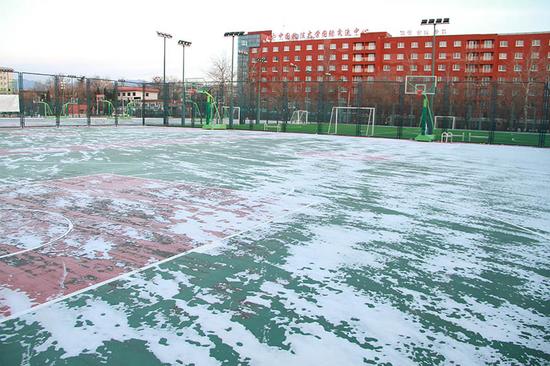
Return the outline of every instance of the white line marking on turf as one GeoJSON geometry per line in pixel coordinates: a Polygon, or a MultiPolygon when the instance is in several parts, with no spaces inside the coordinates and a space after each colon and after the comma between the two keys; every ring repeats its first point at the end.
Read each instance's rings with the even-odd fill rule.
{"type": "Polygon", "coordinates": [[[71,293],[35,306],[26,310],[20,312],[0,319],[0,324],[27,314],[36,312],[42,308],[60,302],[88,291],[90,291],[109,283],[127,278],[147,270],[151,268],[158,267],[163,264],[174,260],[191,253],[204,253],[208,251],[222,246],[225,241],[255,230],[279,220],[297,213],[314,205],[317,202],[312,202],[298,209],[281,215],[272,219],[236,233],[227,236],[212,243],[203,245],[167,258],[162,260],[120,275],[71,293]]]}
{"type": "Polygon", "coordinates": [[[34,212],[39,212],[49,214],[60,217],[68,223],[68,227],[66,231],[61,235],[45,243],[38,246],[19,251],[7,254],[0,256],[0,259],[2,259],[21,254],[38,249],[48,246],[59,240],[63,238],[67,235],[72,231],[74,226],[71,220],[65,216],[59,213],[41,210],[12,207],[13,208],[0,208],[0,210],[6,210],[34,212]]]}

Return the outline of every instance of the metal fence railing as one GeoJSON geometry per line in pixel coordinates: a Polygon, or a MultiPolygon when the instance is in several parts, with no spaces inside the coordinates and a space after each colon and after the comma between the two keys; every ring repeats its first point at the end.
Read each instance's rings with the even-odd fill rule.
{"type": "MultiPolygon", "coordinates": [[[[75,125],[92,126],[145,125],[201,127],[205,121],[206,91],[214,97],[216,110],[220,119],[228,128],[264,130],[266,125],[278,125],[277,131],[313,133],[328,133],[333,107],[375,107],[374,128],[368,136],[409,139],[416,137],[422,104],[415,95],[405,94],[404,83],[387,81],[253,81],[235,82],[231,89],[229,83],[209,82],[186,82],[185,86],[180,82],[144,82],[81,77],[70,75],[55,75],[27,72],[11,72],[8,77],[11,86],[8,92],[19,96],[20,112],[0,113],[0,127],[70,126],[75,125]],[[292,118],[294,111],[308,111],[307,124],[292,118]],[[229,117],[231,98],[233,98],[233,119],[229,117]]],[[[525,82],[440,82],[432,102],[433,115],[438,116],[435,132],[437,138],[444,132],[451,132],[458,141],[494,144],[506,144],[549,147],[549,83],[529,81],[525,82]]],[[[349,126],[338,130],[338,134],[364,136],[366,129],[349,126]]],[[[340,122],[350,125],[369,123],[361,118],[340,122]]]]}

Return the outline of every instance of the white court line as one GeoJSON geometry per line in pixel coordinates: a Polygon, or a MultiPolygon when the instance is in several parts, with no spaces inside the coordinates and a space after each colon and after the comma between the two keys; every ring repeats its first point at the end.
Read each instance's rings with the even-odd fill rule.
{"type": "Polygon", "coordinates": [[[44,247],[50,245],[59,240],[63,238],[67,235],[72,231],[74,226],[71,220],[65,216],[59,213],[41,210],[12,207],[13,208],[0,208],[0,210],[8,210],[34,212],[39,212],[48,214],[60,217],[67,221],[68,227],[66,231],[61,235],[43,244],[34,247],[19,251],[7,254],[0,256],[0,259],[2,259],[21,254],[44,247]]]}
{"type": "Polygon", "coordinates": [[[316,202],[312,202],[294,211],[288,212],[277,217],[236,233],[229,235],[210,244],[206,244],[164,259],[159,261],[109,279],[60,297],[40,304],[4,318],[0,319],[0,324],[27,314],[36,312],[42,308],[49,306],[81,294],[85,292],[90,291],[109,283],[127,278],[152,268],[158,267],[163,264],[174,260],[191,253],[205,253],[211,250],[221,247],[225,241],[255,230],[279,220],[297,213],[314,205],[316,202]]]}

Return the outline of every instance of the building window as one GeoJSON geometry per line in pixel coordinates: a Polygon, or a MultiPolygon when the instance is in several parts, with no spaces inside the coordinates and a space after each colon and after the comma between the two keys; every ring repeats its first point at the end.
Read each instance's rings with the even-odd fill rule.
{"type": "Polygon", "coordinates": [[[391,60],[391,54],[384,54],[383,56],[383,60],[391,60]]]}
{"type": "Polygon", "coordinates": [[[342,49],[349,49],[349,44],[347,43],[343,43],[342,45],[342,49]]]}
{"type": "Polygon", "coordinates": [[[346,64],[342,65],[341,66],[341,70],[343,71],[347,71],[349,70],[349,66],[346,64]]]}
{"type": "Polygon", "coordinates": [[[444,64],[439,64],[438,67],[438,71],[445,71],[445,69],[446,69],[444,64]]]}
{"type": "Polygon", "coordinates": [[[418,69],[417,65],[411,65],[410,67],[410,71],[412,71],[416,72],[418,69]]]}
{"type": "Polygon", "coordinates": [[[349,54],[343,54],[342,56],[342,60],[348,60],[349,58],[349,54]]]}
{"type": "Polygon", "coordinates": [[[484,48],[493,48],[493,41],[491,40],[484,40],[484,48]]]}
{"type": "Polygon", "coordinates": [[[397,65],[396,68],[397,71],[404,71],[404,69],[403,65],[397,65]]]}
{"type": "Polygon", "coordinates": [[[330,48],[331,50],[335,50],[336,48],[336,44],[332,43],[331,45],[330,43],[330,48]]]}
{"type": "Polygon", "coordinates": [[[384,49],[389,49],[391,48],[391,44],[389,42],[385,42],[387,43],[384,43],[384,49]]]}
{"type": "Polygon", "coordinates": [[[307,44],[309,45],[306,45],[306,50],[310,51],[311,49],[312,51],[313,47],[311,44],[307,44]]]}
{"type": "Polygon", "coordinates": [[[295,45],[294,50],[297,51],[301,51],[301,45],[295,45]]]}
{"type": "Polygon", "coordinates": [[[353,68],[353,72],[356,73],[362,72],[360,71],[362,70],[360,65],[355,65],[353,68]]]}
{"type": "MultiPolygon", "coordinates": [[[[306,76],[305,79],[305,81],[309,81],[308,82],[312,80],[311,76],[306,76]]],[[[306,87],[306,92],[308,88],[309,87],[306,87]]]]}
{"type": "Polygon", "coordinates": [[[384,65],[383,67],[383,71],[389,72],[390,70],[391,72],[391,68],[390,65],[384,65]]]}
{"type": "Polygon", "coordinates": [[[367,69],[366,71],[370,73],[373,73],[375,70],[374,65],[367,65],[367,69]]]}
{"type": "Polygon", "coordinates": [[[454,41],[454,47],[461,47],[461,41],[454,41]]]}
{"type": "Polygon", "coordinates": [[[504,65],[499,65],[498,67],[498,71],[501,72],[506,72],[506,66],[504,65]]]}
{"type": "Polygon", "coordinates": [[[418,48],[419,44],[418,46],[418,42],[412,42],[411,44],[411,48],[418,48]]]}
{"type": "Polygon", "coordinates": [[[492,54],[493,53],[487,52],[485,53],[483,53],[482,59],[485,61],[489,61],[493,59],[492,54]]]}
{"type": "Polygon", "coordinates": [[[460,71],[460,65],[458,64],[454,64],[453,67],[453,71],[460,71]]]}
{"type": "Polygon", "coordinates": [[[540,40],[532,40],[532,46],[540,46],[541,44],[540,40]]]}
{"type": "Polygon", "coordinates": [[[257,54],[258,50],[258,48],[252,48],[251,52],[254,54],[257,54]]]}
{"type": "Polygon", "coordinates": [[[514,66],[514,71],[517,72],[521,72],[522,70],[522,69],[521,65],[517,64],[515,65],[514,66]]]}
{"type": "Polygon", "coordinates": [[[368,82],[372,82],[374,81],[374,77],[372,76],[367,76],[366,81],[368,82]]]}
{"type": "Polygon", "coordinates": [[[506,79],[502,77],[498,77],[498,81],[499,83],[503,83],[505,80],[506,79]]]}
{"type": "Polygon", "coordinates": [[[268,48],[267,47],[263,47],[262,50],[263,53],[267,53],[268,52],[268,48]]]}
{"type": "Polygon", "coordinates": [[[294,56],[294,61],[301,61],[301,57],[299,55],[295,55],[297,56],[294,56]]]}
{"type": "Polygon", "coordinates": [[[418,58],[418,54],[416,53],[411,53],[411,59],[413,60],[417,60],[418,58]]]}
{"type": "Polygon", "coordinates": [[[432,58],[432,54],[430,53],[425,53],[424,55],[424,59],[427,60],[431,60],[432,58]]]}
{"type": "Polygon", "coordinates": [[[277,67],[273,66],[272,68],[272,72],[274,73],[278,72],[277,67]]]}
{"type": "Polygon", "coordinates": [[[273,57],[273,62],[279,62],[279,58],[276,56],[273,57]]]}
{"type": "Polygon", "coordinates": [[[523,53],[519,52],[517,52],[514,57],[516,60],[523,59],[523,53]]]}
{"type": "Polygon", "coordinates": [[[482,68],[482,72],[487,73],[491,72],[492,71],[491,69],[491,65],[483,65],[482,68]]]}
{"type": "Polygon", "coordinates": [[[329,60],[333,61],[336,60],[336,54],[332,54],[329,56],[329,60]]]}
{"type": "Polygon", "coordinates": [[[285,51],[283,52],[287,52],[291,49],[290,48],[289,46],[284,46],[283,50],[285,51]]]}
{"type": "Polygon", "coordinates": [[[431,71],[431,65],[424,65],[424,71],[431,71]]]}
{"type": "Polygon", "coordinates": [[[324,44],[318,44],[318,50],[324,50],[324,44]]]}
{"type": "Polygon", "coordinates": [[[283,72],[288,72],[289,70],[288,66],[284,66],[283,68],[283,72]]]}
{"type": "Polygon", "coordinates": [[[516,40],[515,45],[517,47],[523,47],[524,45],[524,41],[522,40],[516,40]]]}
{"type": "Polygon", "coordinates": [[[459,77],[455,76],[452,78],[453,83],[454,82],[458,82],[459,81],[459,77]]]}
{"type": "Polygon", "coordinates": [[[273,52],[279,52],[279,47],[275,46],[273,48],[273,52]]]}
{"type": "Polygon", "coordinates": [[[531,71],[538,71],[538,65],[536,64],[532,64],[530,70],[531,71]]]}
{"type": "Polygon", "coordinates": [[[284,56],[283,59],[284,62],[288,62],[289,60],[289,56],[284,56]]]}
{"type": "Polygon", "coordinates": [[[312,61],[312,55],[306,55],[306,61],[312,61]]]}
{"type": "Polygon", "coordinates": [[[319,56],[318,54],[317,60],[319,61],[323,61],[324,59],[324,55],[320,54],[319,56]]]}
{"type": "Polygon", "coordinates": [[[329,65],[329,71],[336,71],[336,69],[335,65],[329,65]]]}
{"type": "Polygon", "coordinates": [[[500,41],[500,47],[508,47],[508,41],[500,41]]]}
{"type": "Polygon", "coordinates": [[[307,65],[305,69],[306,72],[310,72],[312,71],[312,67],[311,65],[307,65]]]}
{"type": "Polygon", "coordinates": [[[300,81],[300,77],[298,76],[294,76],[294,81],[300,81]]]}
{"type": "Polygon", "coordinates": [[[499,53],[499,59],[502,60],[506,60],[507,58],[507,53],[499,53]]]}
{"type": "Polygon", "coordinates": [[[147,93],[146,91],[145,96],[147,96],[148,98],[149,95],[148,91],[147,93]]]}
{"type": "Polygon", "coordinates": [[[398,50],[400,48],[404,48],[405,46],[404,42],[398,42],[397,45],[398,50]]]}
{"type": "Polygon", "coordinates": [[[456,52],[454,53],[453,54],[453,59],[460,59],[461,57],[461,53],[457,52],[456,52]]]}
{"type": "Polygon", "coordinates": [[[445,41],[440,41],[439,43],[439,47],[445,48],[446,46],[447,48],[447,42],[445,41]]]}
{"type": "Polygon", "coordinates": [[[403,82],[403,77],[401,76],[397,76],[396,79],[397,82],[403,82]]]}
{"type": "Polygon", "coordinates": [[[324,66],[322,65],[318,65],[317,67],[317,71],[321,71],[320,72],[324,71],[324,66]]]}
{"type": "Polygon", "coordinates": [[[432,46],[432,42],[430,41],[426,42],[425,43],[425,48],[431,48],[432,46]]]}
{"type": "Polygon", "coordinates": [[[534,52],[531,54],[531,58],[534,59],[539,59],[539,54],[538,52],[534,52]]]}
{"type": "Polygon", "coordinates": [[[403,60],[404,58],[404,54],[397,54],[397,60],[403,60]]]}
{"type": "Polygon", "coordinates": [[[446,53],[440,53],[439,55],[439,59],[442,59],[443,60],[447,58],[446,55],[446,53]]]}

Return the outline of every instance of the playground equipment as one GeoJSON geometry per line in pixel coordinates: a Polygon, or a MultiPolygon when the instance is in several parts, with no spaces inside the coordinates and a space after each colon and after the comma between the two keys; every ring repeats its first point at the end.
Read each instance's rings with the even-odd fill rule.
{"type": "Polygon", "coordinates": [[[210,93],[205,90],[199,90],[198,93],[206,95],[205,112],[205,123],[203,126],[204,129],[226,129],[227,127],[222,122],[218,108],[214,97],[210,93]]]}
{"type": "Polygon", "coordinates": [[[118,116],[120,117],[118,118],[124,118],[128,119],[132,118],[135,113],[135,109],[136,105],[134,101],[130,101],[128,104],[124,105],[124,99],[122,102],[122,114],[118,116]]]}
{"type": "Polygon", "coordinates": [[[44,105],[44,115],[46,118],[51,117],[55,117],[53,112],[50,106],[47,102],[42,101],[38,101],[37,104],[40,105],[44,105]]]}
{"type": "Polygon", "coordinates": [[[430,106],[430,102],[427,95],[435,95],[437,83],[437,78],[434,76],[406,76],[405,87],[405,94],[414,94],[422,99],[422,110],[420,120],[420,132],[415,139],[416,141],[431,142],[436,138],[433,133],[434,127],[434,117],[430,106]]]}
{"type": "MultiPolygon", "coordinates": [[[[76,102],[71,101],[63,104],[62,109],[62,117],[69,117],[69,105],[77,105],[78,107],[78,103],[76,102]]],[[[74,116],[74,113],[73,114],[74,116]]]]}
{"type": "MultiPolygon", "coordinates": [[[[107,103],[107,114],[106,114],[108,117],[112,117],[113,116],[114,106],[112,102],[106,99],[103,99],[98,101],[98,111],[99,113],[99,108],[100,102],[103,107],[105,103],[106,105],[107,103]]],[[[104,114],[105,114],[105,108],[103,108],[104,114]]]]}

